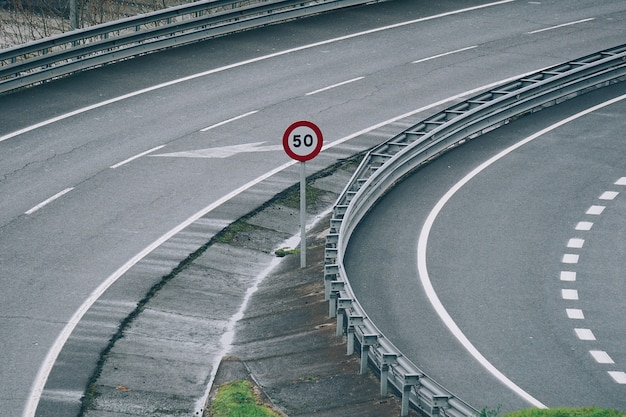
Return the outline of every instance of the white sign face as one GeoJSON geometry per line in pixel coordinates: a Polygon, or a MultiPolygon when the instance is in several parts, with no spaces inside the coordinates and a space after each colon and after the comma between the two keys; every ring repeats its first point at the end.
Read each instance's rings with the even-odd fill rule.
{"type": "Polygon", "coordinates": [[[313,158],[320,152],[323,144],[323,139],[321,131],[315,124],[307,121],[300,121],[294,123],[288,127],[283,136],[283,146],[286,153],[293,159],[304,162],[313,158]]]}

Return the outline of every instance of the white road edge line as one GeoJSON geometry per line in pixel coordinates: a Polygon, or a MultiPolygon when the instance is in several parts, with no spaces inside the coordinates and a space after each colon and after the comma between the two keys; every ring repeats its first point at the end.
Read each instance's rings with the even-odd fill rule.
{"type": "Polygon", "coordinates": [[[215,124],[207,127],[200,130],[201,132],[205,132],[207,131],[218,127],[229,123],[243,118],[256,113],[258,112],[258,110],[254,110],[238,116],[231,118],[215,124]]]}
{"type": "Polygon", "coordinates": [[[136,91],[79,109],[41,122],[36,124],[5,135],[0,137],[0,142],[4,141],[25,133],[88,111],[143,94],[191,80],[195,79],[258,62],[300,51],[349,39],[423,22],[486,8],[516,1],[517,0],[502,0],[490,3],[471,7],[399,23],[339,37],[302,46],[250,59],[181,78],[136,91]]]}
{"type": "MultiPolygon", "coordinates": [[[[36,410],[46,382],[54,364],[62,348],[78,323],[90,308],[105,291],[133,266],[169,239],[197,220],[236,196],[277,173],[295,164],[298,161],[291,161],[246,184],[223,197],[192,216],[184,222],[161,237],[132,258],[111,275],[98,287],[94,290],[74,314],[58,336],[48,352],[31,387],[23,417],[34,417],[36,410]]],[[[529,75],[536,72],[535,70],[482,86],[447,98],[379,123],[325,145],[322,150],[326,150],[374,130],[403,119],[450,102],[456,101],[463,98],[494,87],[529,75]]]]}
{"type": "Polygon", "coordinates": [[[573,25],[590,21],[595,20],[595,18],[586,18],[588,19],[584,19],[572,22],[562,24],[537,30],[529,32],[526,33],[528,34],[534,34],[552,30],[564,27],[573,25]]]}
{"type": "Polygon", "coordinates": [[[478,44],[473,46],[467,47],[460,49],[440,54],[421,59],[411,62],[414,64],[420,63],[435,59],[453,54],[459,53],[465,51],[477,48],[478,44]]]}
{"type": "Polygon", "coordinates": [[[307,96],[315,95],[316,94],[341,86],[358,81],[364,79],[363,75],[360,77],[354,78],[349,80],[334,84],[314,91],[304,94],[307,96]]]}
{"type": "Polygon", "coordinates": [[[466,184],[481,172],[496,162],[524,145],[561,126],[604,107],[626,99],[626,94],[587,109],[558,122],[530,136],[502,151],[480,165],[455,184],[437,203],[429,214],[421,231],[418,242],[417,251],[418,274],[427,296],[443,322],[457,339],[474,358],[489,372],[518,395],[534,406],[540,408],[547,408],[544,404],[525,391],[508,378],[487,360],[468,339],[449,314],[439,298],[430,279],[426,261],[427,245],[430,232],[438,215],[450,199],[466,184]]]}
{"type": "Polygon", "coordinates": [[[130,162],[149,154],[165,147],[167,145],[161,145],[156,147],[136,155],[118,163],[111,166],[110,165],[110,169],[115,169],[120,167],[130,162]]]}
{"type": "Polygon", "coordinates": [[[24,214],[28,215],[32,214],[57,199],[73,190],[73,187],[70,187],[56,194],[37,205],[25,212],[24,214]]]}

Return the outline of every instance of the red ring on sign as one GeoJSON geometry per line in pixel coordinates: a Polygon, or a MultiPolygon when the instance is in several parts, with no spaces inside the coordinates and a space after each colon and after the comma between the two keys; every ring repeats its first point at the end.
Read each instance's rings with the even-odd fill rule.
{"type": "Polygon", "coordinates": [[[323,145],[323,137],[320,128],[312,122],[303,120],[292,123],[284,132],[282,141],[284,150],[290,158],[303,162],[310,160],[319,154],[323,145]],[[294,130],[300,127],[306,127],[312,130],[317,138],[317,143],[315,148],[309,153],[305,155],[301,155],[296,153],[290,148],[289,137],[294,130]]]}

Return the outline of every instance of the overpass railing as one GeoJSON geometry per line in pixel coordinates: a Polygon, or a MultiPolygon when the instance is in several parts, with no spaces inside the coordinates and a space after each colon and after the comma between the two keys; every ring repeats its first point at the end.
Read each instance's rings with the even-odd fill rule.
{"type": "Polygon", "coordinates": [[[346,335],[348,355],[357,352],[361,357],[361,374],[371,365],[379,372],[381,385],[381,395],[386,395],[389,384],[402,395],[402,416],[407,416],[410,405],[430,416],[442,415],[458,417],[479,415],[478,411],[436,382],[402,354],[368,317],[351,288],[343,263],[343,258],[351,235],[363,217],[386,192],[414,170],[452,148],[508,123],[513,119],[559,103],[594,89],[606,86],[626,79],[626,44],[546,69],[500,86],[457,104],[413,126],[374,148],[368,153],[335,204],[325,251],[325,292],[329,305],[329,316],[337,318],[337,336],[346,335]]]}
{"type": "Polygon", "coordinates": [[[6,92],[98,66],[159,50],[240,31],[286,21],[332,10],[367,3],[373,3],[379,0],[202,0],[193,3],[73,31],[0,51],[0,93],[6,92]]]}

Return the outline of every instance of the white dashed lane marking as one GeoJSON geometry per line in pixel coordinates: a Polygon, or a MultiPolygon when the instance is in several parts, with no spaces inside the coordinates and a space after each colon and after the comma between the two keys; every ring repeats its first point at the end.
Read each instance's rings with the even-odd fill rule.
{"type": "MultiPolygon", "coordinates": [[[[602,350],[590,350],[588,351],[598,365],[613,365],[616,363],[607,352],[602,350]]],[[[591,328],[575,327],[574,331],[579,341],[590,342],[598,341],[591,328]]],[[[576,320],[584,324],[585,315],[582,309],[569,306],[565,309],[568,319],[576,320]]],[[[565,301],[574,302],[580,299],[578,289],[569,287],[571,288],[561,288],[561,298],[565,301]]],[[[580,259],[580,254],[574,253],[565,253],[562,258],[561,263],[570,266],[568,267],[574,270],[580,259]]],[[[569,283],[568,285],[575,285],[577,278],[577,271],[567,270],[560,271],[560,281],[569,283]]],[[[569,239],[566,246],[569,250],[582,249],[585,243],[585,239],[578,237],[574,237],[569,239]]],[[[607,372],[614,382],[621,384],[626,384],[626,372],[611,370],[607,372]]],[[[586,211],[585,215],[597,216],[601,215],[606,209],[606,205],[593,205],[586,211]]],[[[593,226],[593,222],[587,221],[579,221],[574,228],[577,232],[583,232],[590,231],[593,226]]],[[[620,193],[617,191],[604,191],[597,199],[604,201],[611,201],[616,199],[620,193]]],[[[626,186],[626,177],[622,177],[613,184],[620,186],[626,186]]]]}

